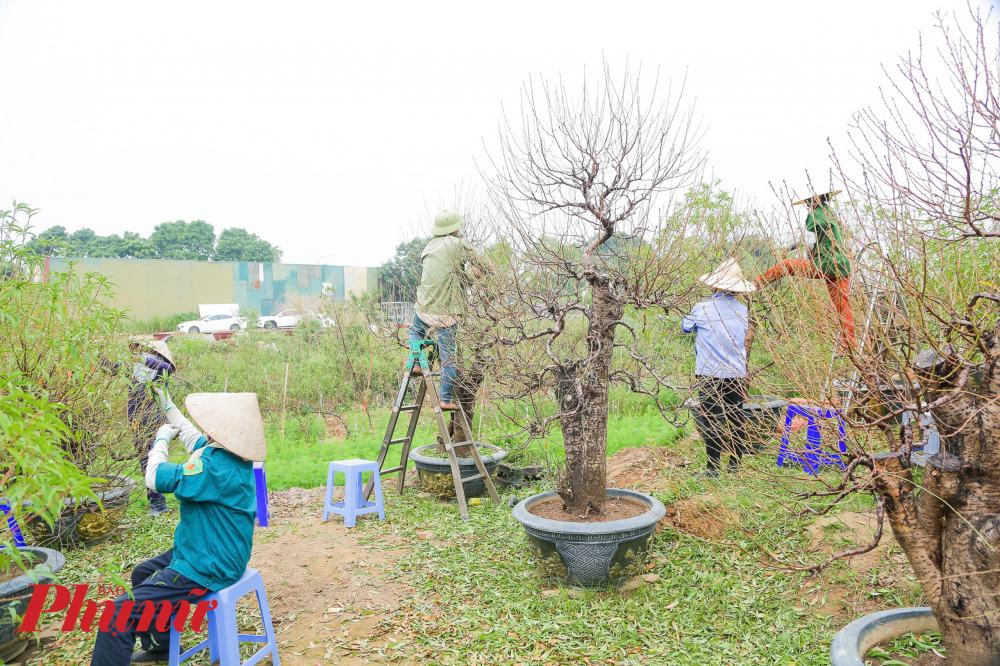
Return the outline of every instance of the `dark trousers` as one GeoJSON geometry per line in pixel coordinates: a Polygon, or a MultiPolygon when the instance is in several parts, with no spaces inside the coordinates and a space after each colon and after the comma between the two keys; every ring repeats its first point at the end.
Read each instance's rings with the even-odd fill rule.
{"type": "MultiPolygon", "coordinates": [[[[133,630],[139,620],[143,606],[142,602],[148,600],[156,604],[162,601],[175,603],[186,599],[191,605],[193,614],[195,603],[210,593],[192,594],[193,589],[202,587],[190,579],[167,568],[172,559],[172,549],[162,554],[136,565],[131,574],[134,603],[127,631],[119,632],[114,630],[106,632],[98,631],[90,666],[127,666],[131,661],[136,635],[140,638],[142,649],[148,651],[165,652],[169,645],[169,632],[157,632],[153,626],[152,631],[140,633],[133,630]]],[[[123,603],[130,599],[127,594],[115,599],[116,619],[123,603]]]]}
{"type": "Polygon", "coordinates": [[[717,378],[704,376],[698,378],[699,394],[699,419],[708,457],[708,468],[719,469],[722,451],[729,450],[736,465],[746,451],[746,437],[742,405],[746,400],[745,378],[717,378]],[[727,434],[731,440],[731,444],[727,443],[727,434]]]}

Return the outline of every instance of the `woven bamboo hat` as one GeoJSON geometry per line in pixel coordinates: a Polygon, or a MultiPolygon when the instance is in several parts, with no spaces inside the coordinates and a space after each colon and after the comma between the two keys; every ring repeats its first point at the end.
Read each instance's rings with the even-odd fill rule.
{"type": "Polygon", "coordinates": [[[266,455],[266,441],[256,393],[194,393],[187,396],[184,405],[191,417],[202,430],[219,446],[242,458],[257,462],[265,461],[266,455]]]}
{"type": "Polygon", "coordinates": [[[159,340],[133,339],[129,345],[150,350],[161,356],[176,368],[176,366],[169,348],[165,342],[159,340]]]}
{"type": "Polygon", "coordinates": [[[711,273],[702,275],[700,281],[708,286],[719,290],[736,293],[746,293],[756,291],[756,287],[753,283],[746,280],[739,264],[735,259],[729,258],[711,273]]]}
{"type": "Polygon", "coordinates": [[[811,203],[818,201],[822,203],[827,201],[834,196],[841,193],[843,190],[834,190],[823,194],[813,195],[799,201],[794,202],[790,205],[797,205],[811,203]]]}

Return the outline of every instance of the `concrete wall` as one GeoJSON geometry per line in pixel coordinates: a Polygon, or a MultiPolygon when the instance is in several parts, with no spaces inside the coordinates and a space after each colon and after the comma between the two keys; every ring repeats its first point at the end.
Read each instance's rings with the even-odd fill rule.
{"type": "Polygon", "coordinates": [[[197,312],[199,304],[218,303],[238,303],[241,307],[257,308],[264,315],[273,314],[297,298],[313,299],[323,295],[324,286],[329,286],[337,301],[344,301],[348,294],[359,296],[377,290],[377,269],[370,267],[354,267],[244,262],[217,262],[140,259],[71,258],[54,257],[47,259],[49,271],[68,270],[72,263],[79,274],[102,273],[115,285],[115,307],[128,310],[131,317],[141,319],[187,312],[197,312]]]}

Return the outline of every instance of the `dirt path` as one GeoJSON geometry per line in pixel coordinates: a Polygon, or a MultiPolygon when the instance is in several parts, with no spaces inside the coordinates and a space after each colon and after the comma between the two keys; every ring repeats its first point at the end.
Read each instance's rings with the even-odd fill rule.
{"type": "MultiPolygon", "coordinates": [[[[291,489],[271,493],[271,525],[267,528],[257,528],[250,566],[260,571],[267,588],[272,617],[278,637],[282,664],[289,666],[312,666],[324,663],[352,666],[382,661],[372,651],[385,645],[379,626],[388,614],[396,610],[411,592],[405,584],[389,577],[386,570],[406,552],[402,549],[377,551],[359,544],[357,538],[337,516],[322,523],[323,489],[309,490],[291,489]]],[[[336,490],[342,497],[343,488],[336,490]]]]}

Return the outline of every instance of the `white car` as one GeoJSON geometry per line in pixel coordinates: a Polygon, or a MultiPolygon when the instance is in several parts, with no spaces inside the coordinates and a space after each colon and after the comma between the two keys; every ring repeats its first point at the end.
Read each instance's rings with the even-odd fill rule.
{"type": "Polygon", "coordinates": [[[317,320],[325,328],[335,325],[334,321],[329,317],[311,311],[299,309],[287,309],[273,315],[263,316],[258,320],[258,327],[262,327],[268,330],[272,330],[279,327],[284,328],[297,326],[303,319],[308,318],[317,320]]]}
{"type": "Polygon", "coordinates": [[[214,314],[205,316],[200,319],[181,323],[177,328],[179,332],[186,333],[213,333],[223,331],[238,331],[246,326],[246,322],[242,320],[233,314],[214,314]]]}

